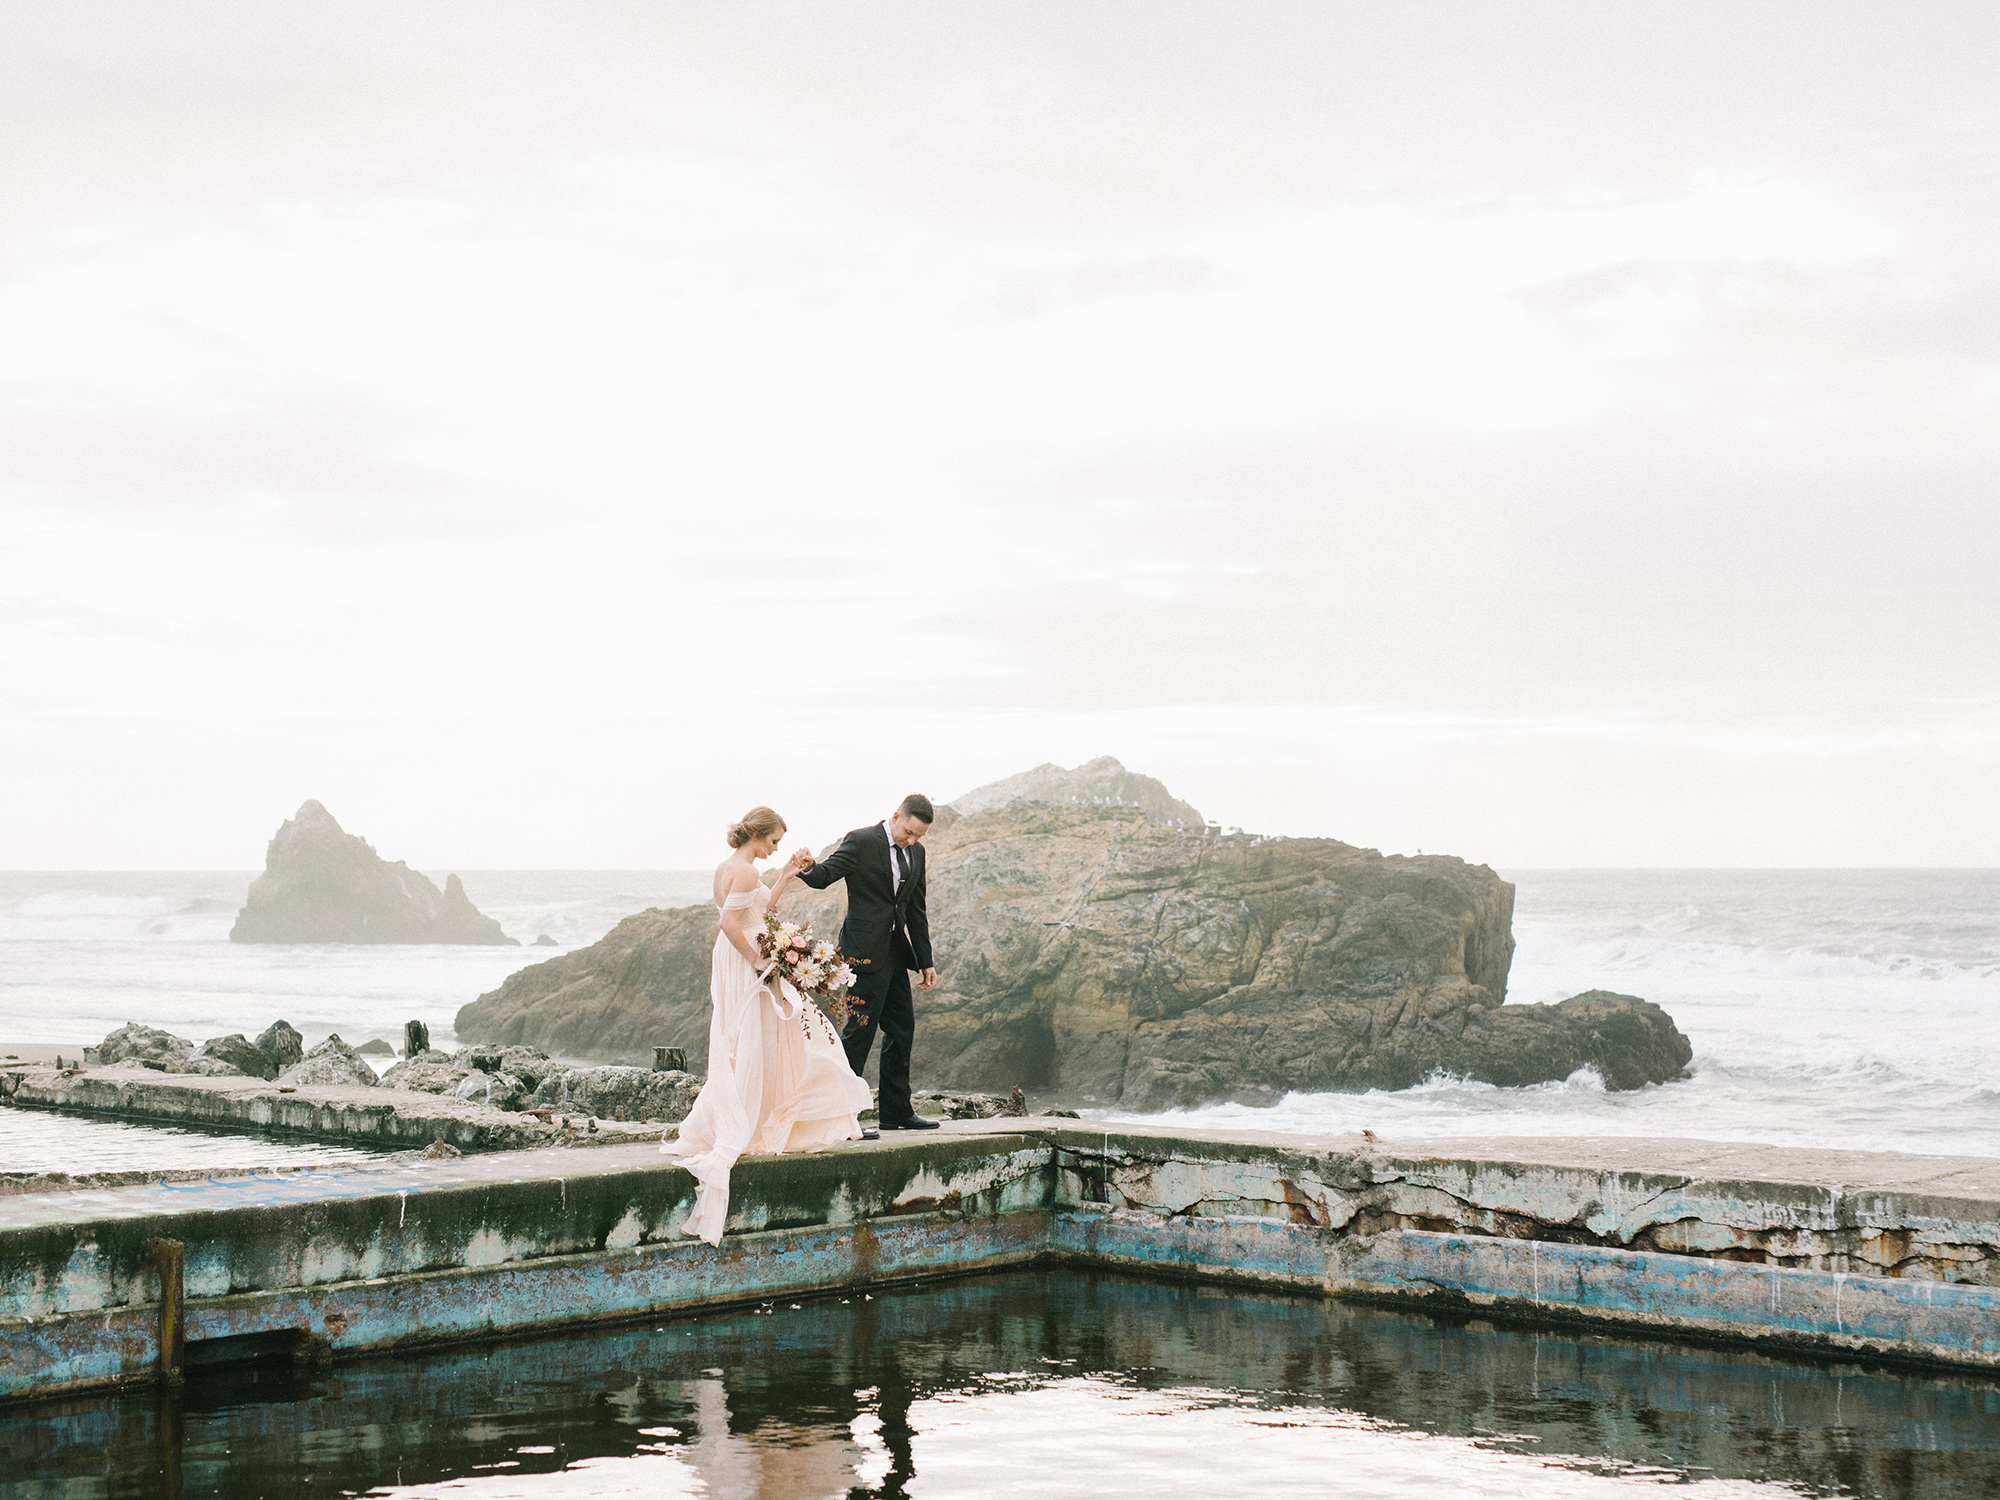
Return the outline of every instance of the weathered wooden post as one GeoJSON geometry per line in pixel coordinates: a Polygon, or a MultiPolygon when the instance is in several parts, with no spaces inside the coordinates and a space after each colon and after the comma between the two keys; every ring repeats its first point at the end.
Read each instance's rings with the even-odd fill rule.
{"type": "Polygon", "coordinates": [[[163,1385],[179,1383],[183,1377],[184,1349],[184,1243],[155,1236],[147,1243],[152,1253],[160,1291],[158,1327],[158,1374],[163,1385]]]}
{"type": "Polygon", "coordinates": [[[674,1071],[683,1072],[687,1071],[686,1053],[684,1048],[663,1046],[655,1046],[652,1071],[674,1071]]]}
{"type": "Polygon", "coordinates": [[[430,1045],[427,1025],[419,1020],[406,1021],[404,1057],[409,1058],[428,1050],[430,1045]]]}

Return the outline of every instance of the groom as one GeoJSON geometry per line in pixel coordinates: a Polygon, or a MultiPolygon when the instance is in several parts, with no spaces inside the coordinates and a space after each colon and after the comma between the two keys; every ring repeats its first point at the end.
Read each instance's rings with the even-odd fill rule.
{"type": "Polygon", "coordinates": [[[847,833],[824,860],[805,869],[797,877],[809,887],[820,890],[845,879],[849,904],[838,946],[856,970],[849,1020],[842,1035],[846,1054],[855,1074],[862,1075],[877,1028],[883,1034],[878,1112],[882,1130],[927,1130],[938,1124],[913,1114],[909,1068],[915,1021],[909,971],[920,971],[916,988],[930,990],[937,982],[927,923],[924,838],[935,816],[932,804],[923,794],[911,794],[884,822],[847,833]]]}

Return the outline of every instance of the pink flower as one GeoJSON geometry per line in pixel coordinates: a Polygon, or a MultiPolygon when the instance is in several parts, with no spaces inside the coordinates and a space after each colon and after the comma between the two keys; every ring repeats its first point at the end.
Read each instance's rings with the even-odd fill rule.
{"type": "Polygon", "coordinates": [[[806,949],[808,945],[807,939],[802,935],[792,937],[790,946],[794,948],[802,951],[806,949]]]}

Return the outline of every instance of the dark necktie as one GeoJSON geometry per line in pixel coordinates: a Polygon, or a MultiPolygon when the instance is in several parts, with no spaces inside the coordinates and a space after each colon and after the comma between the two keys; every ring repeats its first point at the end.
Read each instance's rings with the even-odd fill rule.
{"type": "Polygon", "coordinates": [[[892,849],[897,868],[898,882],[896,895],[900,896],[901,886],[909,880],[910,876],[909,864],[906,850],[900,846],[892,845],[892,849]]]}

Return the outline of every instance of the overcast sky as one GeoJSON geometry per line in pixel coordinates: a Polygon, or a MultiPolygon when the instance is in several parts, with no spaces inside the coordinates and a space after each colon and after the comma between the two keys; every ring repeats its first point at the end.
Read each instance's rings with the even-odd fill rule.
{"type": "Polygon", "coordinates": [[[2000,9],[1969,5],[810,5],[0,3],[0,867],[254,867],[278,821],[311,796],[386,852],[428,868],[706,865],[727,819],[769,801],[815,844],[921,788],[940,798],[1037,763],[1115,754],[1227,825],[1529,865],[2000,864],[2000,9]]]}

